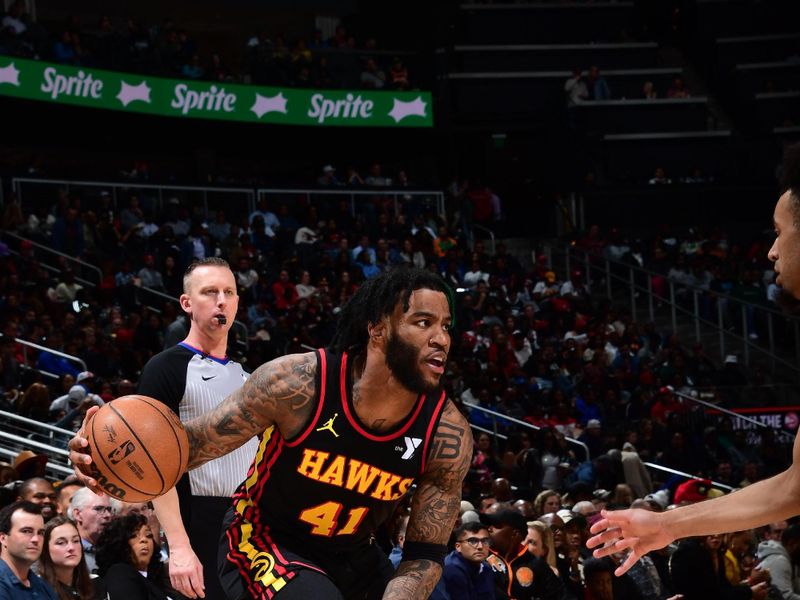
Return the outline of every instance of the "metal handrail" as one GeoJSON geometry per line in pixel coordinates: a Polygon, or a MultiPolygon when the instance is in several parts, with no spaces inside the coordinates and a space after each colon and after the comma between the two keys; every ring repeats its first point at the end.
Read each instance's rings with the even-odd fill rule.
{"type": "Polygon", "coordinates": [[[157,190],[159,195],[159,203],[163,206],[163,191],[172,191],[203,192],[207,213],[207,196],[209,192],[215,193],[219,192],[240,193],[250,196],[250,206],[254,195],[253,188],[197,186],[140,183],[133,181],[121,183],[117,182],[92,181],[15,177],[12,181],[12,188],[16,194],[18,200],[21,204],[22,196],[21,183],[64,185],[68,191],[70,186],[99,187],[111,189],[113,201],[115,206],[117,202],[117,191],[131,189],[150,189],[157,190]]]}
{"type": "Polygon", "coordinates": [[[207,202],[209,193],[240,193],[248,196],[248,207],[251,212],[255,209],[255,199],[267,193],[304,194],[309,198],[313,195],[347,195],[351,197],[351,208],[355,212],[355,197],[361,195],[371,195],[379,194],[394,196],[396,210],[398,206],[398,197],[405,195],[423,195],[436,197],[438,214],[445,214],[444,193],[440,190],[433,190],[387,187],[378,187],[370,189],[322,188],[268,188],[196,186],[151,184],[132,181],[123,183],[103,181],[68,180],[43,178],[14,177],[12,181],[12,188],[16,194],[18,202],[22,202],[22,183],[64,185],[68,191],[70,186],[95,187],[111,189],[114,205],[117,205],[117,190],[138,189],[150,189],[157,190],[159,194],[159,203],[163,206],[163,191],[203,192],[206,214],[208,210],[207,202]]]}
{"type": "MultiPolygon", "coordinates": [[[[30,347],[37,350],[46,352],[78,363],[82,367],[81,371],[87,371],[87,365],[81,358],[71,355],[19,338],[14,338],[16,343],[23,345],[24,348],[30,347]]],[[[24,354],[23,355],[27,363],[27,353],[23,349],[24,354]]],[[[5,336],[0,333],[0,338],[5,336]]]]}
{"type": "MultiPolygon", "coordinates": [[[[778,309],[773,308],[767,305],[751,303],[731,295],[721,292],[707,290],[700,287],[687,284],[678,284],[683,288],[702,293],[707,293],[717,297],[733,301],[742,305],[751,306],[760,310],[771,312],[775,315],[800,321],[800,317],[787,314],[778,309]]],[[[667,278],[666,274],[660,273],[612,259],[607,258],[601,255],[593,254],[581,249],[571,247],[564,253],[568,256],[570,252],[581,253],[586,257],[582,262],[586,264],[586,258],[596,258],[607,262],[615,266],[625,268],[646,275],[667,278]]],[[[563,251],[563,248],[547,242],[542,242],[542,246],[549,246],[555,249],[563,251]]],[[[612,277],[621,281],[628,281],[623,277],[612,273],[612,277]]],[[[638,291],[646,291],[645,287],[637,286],[638,291]]],[[[567,278],[569,278],[569,260],[567,263],[567,278]]],[[[599,270],[599,267],[594,267],[599,270]]]]}
{"type": "MultiPolygon", "coordinates": [[[[642,461],[644,465],[650,468],[696,480],[704,480],[705,478],[694,475],[657,464],[645,461],[642,461]]],[[[726,489],[730,491],[736,488],[731,486],[717,482],[711,481],[712,486],[726,489]]]]}
{"type": "MultiPolygon", "coordinates": [[[[25,446],[29,446],[66,457],[69,457],[69,451],[55,447],[24,437],[2,431],[0,431],[0,438],[6,439],[12,441],[22,444],[25,446]]],[[[71,436],[75,436],[74,432],[69,432],[71,436]]]]}
{"type": "Polygon", "coordinates": [[[501,439],[507,440],[508,436],[498,432],[493,431],[477,425],[470,423],[470,428],[493,435],[501,439]]]}
{"type": "Polygon", "coordinates": [[[308,201],[314,195],[327,196],[334,195],[349,196],[351,200],[351,211],[355,216],[355,196],[370,196],[381,195],[394,197],[395,212],[399,212],[398,198],[405,195],[420,196],[432,196],[436,198],[438,214],[445,215],[444,193],[439,190],[431,190],[407,188],[388,187],[376,187],[365,189],[351,189],[346,187],[316,188],[256,188],[256,196],[259,200],[265,194],[305,194],[308,201]]]}
{"type": "MultiPolygon", "coordinates": [[[[542,428],[530,423],[481,406],[473,403],[462,400],[461,402],[463,405],[503,419],[526,427],[536,431],[540,430],[542,428]]],[[[591,459],[590,451],[586,444],[574,438],[565,435],[566,442],[582,447],[586,455],[586,459],[587,461],[591,459]]]]}
{"type": "Polygon", "coordinates": [[[470,226],[474,229],[480,230],[485,232],[489,234],[490,244],[489,253],[494,255],[496,250],[496,244],[495,235],[493,231],[489,228],[485,226],[478,224],[473,224],[470,226]]]}
{"type": "Polygon", "coordinates": [[[75,263],[93,272],[96,272],[98,279],[97,284],[102,281],[102,270],[96,266],[42,244],[39,243],[9,231],[2,231],[3,234],[17,239],[21,241],[27,241],[37,248],[59,256],[75,263]]]}
{"type": "Polygon", "coordinates": [[[0,411],[0,417],[18,421],[57,433],[67,435],[73,437],[75,432],[38,421],[12,413],[5,411],[0,411]]]}
{"type": "Polygon", "coordinates": [[[672,394],[679,397],[723,413],[728,415],[745,421],[760,427],[769,428],[768,425],[757,420],[740,414],[734,411],[692,396],[675,390],[670,386],[666,386],[672,394]]]}
{"type": "Polygon", "coordinates": [[[677,329],[677,313],[688,315],[695,323],[695,336],[699,342],[701,335],[700,324],[706,324],[718,331],[720,336],[720,356],[725,356],[725,340],[726,336],[742,344],[745,364],[749,364],[749,352],[753,350],[763,353],[772,361],[773,367],[778,363],[800,376],[800,318],[785,313],[768,305],[751,303],[731,295],[683,283],[679,284],[665,275],[648,269],[608,258],[600,254],[592,253],[573,247],[566,248],[547,242],[541,242],[549,256],[554,250],[563,254],[565,260],[564,269],[569,277],[573,261],[585,268],[587,283],[591,284],[593,270],[600,272],[605,279],[607,296],[611,299],[612,293],[611,286],[613,280],[622,283],[629,289],[632,315],[636,316],[636,292],[643,292],[648,295],[650,318],[654,319],[654,299],[670,305],[673,330],[677,329]],[[740,335],[724,327],[723,302],[717,302],[717,322],[706,320],[699,312],[699,299],[702,295],[723,300],[732,305],[740,307],[742,314],[743,333],[740,335]],[[774,353],[774,332],[772,324],[773,318],[781,318],[790,321],[795,332],[797,357],[796,361],[788,360],[774,353]],[[748,338],[748,326],[745,312],[749,308],[759,311],[768,317],[769,348],[763,347],[748,338]],[[694,300],[693,310],[685,307],[675,301],[675,288],[690,291],[694,300]],[[652,277],[666,278],[669,288],[669,298],[658,296],[652,288],[652,277]],[[636,273],[647,278],[646,287],[637,282],[636,273]],[[618,269],[627,271],[627,277],[614,272],[612,266],[618,269]],[[597,260],[603,261],[603,266],[596,263],[597,260]]]}
{"type": "MultiPolygon", "coordinates": [[[[64,466],[57,463],[52,462],[48,461],[46,468],[56,471],[69,476],[74,474],[74,470],[64,466]]],[[[8,449],[0,447],[0,454],[5,456],[13,460],[19,453],[8,449]]]]}

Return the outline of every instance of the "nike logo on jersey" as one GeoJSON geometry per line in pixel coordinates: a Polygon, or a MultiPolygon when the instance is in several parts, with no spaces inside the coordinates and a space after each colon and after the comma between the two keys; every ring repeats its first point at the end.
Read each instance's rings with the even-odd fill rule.
{"type": "MultiPolygon", "coordinates": [[[[404,439],[405,443],[405,449],[403,455],[400,457],[404,460],[410,460],[414,455],[416,449],[418,448],[423,439],[406,436],[404,439]]],[[[399,450],[403,450],[403,448],[398,446],[397,449],[399,450]]]]}
{"type": "Polygon", "coordinates": [[[205,377],[207,376],[201,376],[201,377],[203,381],[207,381],[216,377],[216,375],[212,375],[212,376],[205,377]]]}

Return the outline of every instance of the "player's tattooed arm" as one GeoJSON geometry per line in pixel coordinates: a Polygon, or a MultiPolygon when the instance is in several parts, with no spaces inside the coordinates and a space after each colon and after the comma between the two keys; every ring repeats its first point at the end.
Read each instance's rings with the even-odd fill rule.
{"type": "MultiPolygon", "coordinates": [[[[411,512],[405,540],[446,545],[459,513],[463,480],[471,463],[473,448],[472,436],[468,423],[452,403],[448,401],[434,437],[428,462],[412,499],[411,512]]],[[[421,560],[402,561],[395,575],[390,582],[383,596],[384,600],[391,600],[427,598],[440,578],[442,570],[440,565],[432,560],[421,560]]]]}
{"type": "Polygon", "coordinates": [[[214,409],[192,420],[185,424],[190,446],[188,469],[192,469],[221,456],[237,448],[272,425],[277,425],[284,437],[290,437],[298,432],[307,422],[315,403],[317,361],[314,353],[284,356],[264,364],[256,370],[242,387],[230,395],[214,409]]]}

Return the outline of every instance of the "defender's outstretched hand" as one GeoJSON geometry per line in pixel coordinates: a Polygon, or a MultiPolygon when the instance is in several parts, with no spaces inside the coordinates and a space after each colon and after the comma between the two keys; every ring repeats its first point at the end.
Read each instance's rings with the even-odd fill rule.
{"type": "Polygon", "coordinates": [[[643,556],[651,551],[663,548],[674,540],[669,531],[665,530],[662,524],[661,514],[641,509],[630,509],[617,511],[602,511],[602,518],[589,529],[595,535],[586,542],[589,549],[595,548],[593,555],[598,558],[617,552],[628,551],[625,561],[615,570],[615,576],[620,576],[626,572],[643,556]]]}
{"type": "Polygon", "coordinates": [[[69,458],[73,466],[75,476],[85,485],[98,495],[103,495],[103,490],[99,487],[98,483],[92,476],[92,469],[91,467],[92,459],[88,450],[88,440],[85,436],[85,432],[88,424],[99,409],[99,406],[93,406],[87,410],[81,427],[69,442],[68,447],[70,451],[69,458]]]}

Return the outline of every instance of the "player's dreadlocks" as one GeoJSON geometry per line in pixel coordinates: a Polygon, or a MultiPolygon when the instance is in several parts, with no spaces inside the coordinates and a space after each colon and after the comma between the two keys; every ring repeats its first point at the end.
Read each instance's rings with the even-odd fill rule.
{"type": "Polygon", "coordinates": [[[330,346],[331,351],[338,353],[366,347],[368,340],[368,325],[377,323],[381,318],[392,314],[398,303],[402,303],[403,311],[408,311],[411,293],[419,289],[429,289],[442,292],[447,296],[451,314],[454,316],[454,304],[452,291],[442,278],[427,270],[409,267],[398,266],[364,282],[342,309],[333,340],[330,346]]]}

